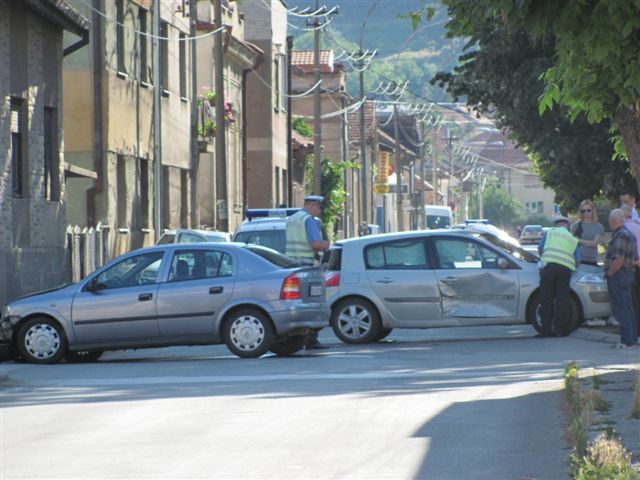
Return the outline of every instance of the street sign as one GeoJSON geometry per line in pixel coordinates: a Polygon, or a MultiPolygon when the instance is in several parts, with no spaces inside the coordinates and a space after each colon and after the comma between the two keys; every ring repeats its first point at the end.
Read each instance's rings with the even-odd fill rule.
{"type": "Polygon", "coordinates": [[[378,172],[377,176],[379,184],[386,184],[388,180],[389,172],[390,157],[390,153],[382,151],[378,155],[378,172]]]}
{"type": "Polygon", "coordinates": [[[390,189],[389,185],[384,183],[378,183],[373,186],[374,193],[379,194],[384,194],[389,193],[390,189]]]}

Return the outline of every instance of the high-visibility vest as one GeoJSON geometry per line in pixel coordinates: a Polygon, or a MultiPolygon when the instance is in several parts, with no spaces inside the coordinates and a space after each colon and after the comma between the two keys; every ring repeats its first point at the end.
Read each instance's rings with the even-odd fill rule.
{"type": "Polygon", "coordinates": [[[553,263],[559,264],[565,266],[574,272],[576,268],[574,253],[578,244],[578,239],[573,236],[567,229],[560,227],[554,227],[547,231],[541,259],[544,264],[553,263]]]}
{"type": "Polygon", "coordinates": [[[286,248],[285,252],[287,256],[295,258],[301,258],[313,261],[315,257],[315,253],[311,246],[307,236],[306,227],[306,222],[308,218],[313,218],[306,211],[302,210],[289,217],[286,221],[286,248]]]}

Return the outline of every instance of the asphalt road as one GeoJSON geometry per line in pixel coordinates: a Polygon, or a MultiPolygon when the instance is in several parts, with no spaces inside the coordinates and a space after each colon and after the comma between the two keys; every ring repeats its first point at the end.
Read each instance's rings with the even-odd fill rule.
{"type": "Polygon", "coordinates": [[[567,450],[563,440],[562,373],[570,360],[598,368],[626,368],[640,360],[640,349],[619,352],[607,344],[579,338],[534,339],[531,327],[485,327],[394,332],[387,342],[365,346],[341,345],[328,331],[320,337],[333,347],[328,351],[306,352],[291,358],[264,357],[256,360],[238,360],[222,346],[160,349],[108,353],[97,364],[40,366],[10,363],[0,365],[3,378],[0,415],[0,479],[21,478],[321,478],[546,479],[567,478],[567,450]]]}

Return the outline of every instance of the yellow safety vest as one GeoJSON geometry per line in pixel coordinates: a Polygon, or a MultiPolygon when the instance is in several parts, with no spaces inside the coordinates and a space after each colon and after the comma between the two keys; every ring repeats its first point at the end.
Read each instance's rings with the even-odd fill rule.
{"type": "Polygon", "coordinates": [[[306,211],[302,210],[289,217],[286,221],[286,255],[290,257],[308,259],[313,261],[315,257],[315,253],[309,242],[305,226],[307,219],[311,217],[306,211]]]}
{"type": "Polygon", "coordinates": [[[560,227],[554,227],[547,231],[541,259],[544,264],[553,263],[565,266],[574,272],[576,268],[574,253],[578,244],[578,239],[573,236],[567,229],[560,227]]]}

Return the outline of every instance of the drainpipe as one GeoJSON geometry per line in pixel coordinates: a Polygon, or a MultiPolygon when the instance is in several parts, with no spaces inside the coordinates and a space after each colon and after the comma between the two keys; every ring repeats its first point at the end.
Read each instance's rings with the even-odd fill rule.
{"type": "Polygon", "coordinates": [[[293,206],[293,157],[292,134],[292,57],[291,59],[294,37],[292,36],[286,36],[287,48],[287,110],[287,182],[286,203],[289,207],[293,206]]]}

